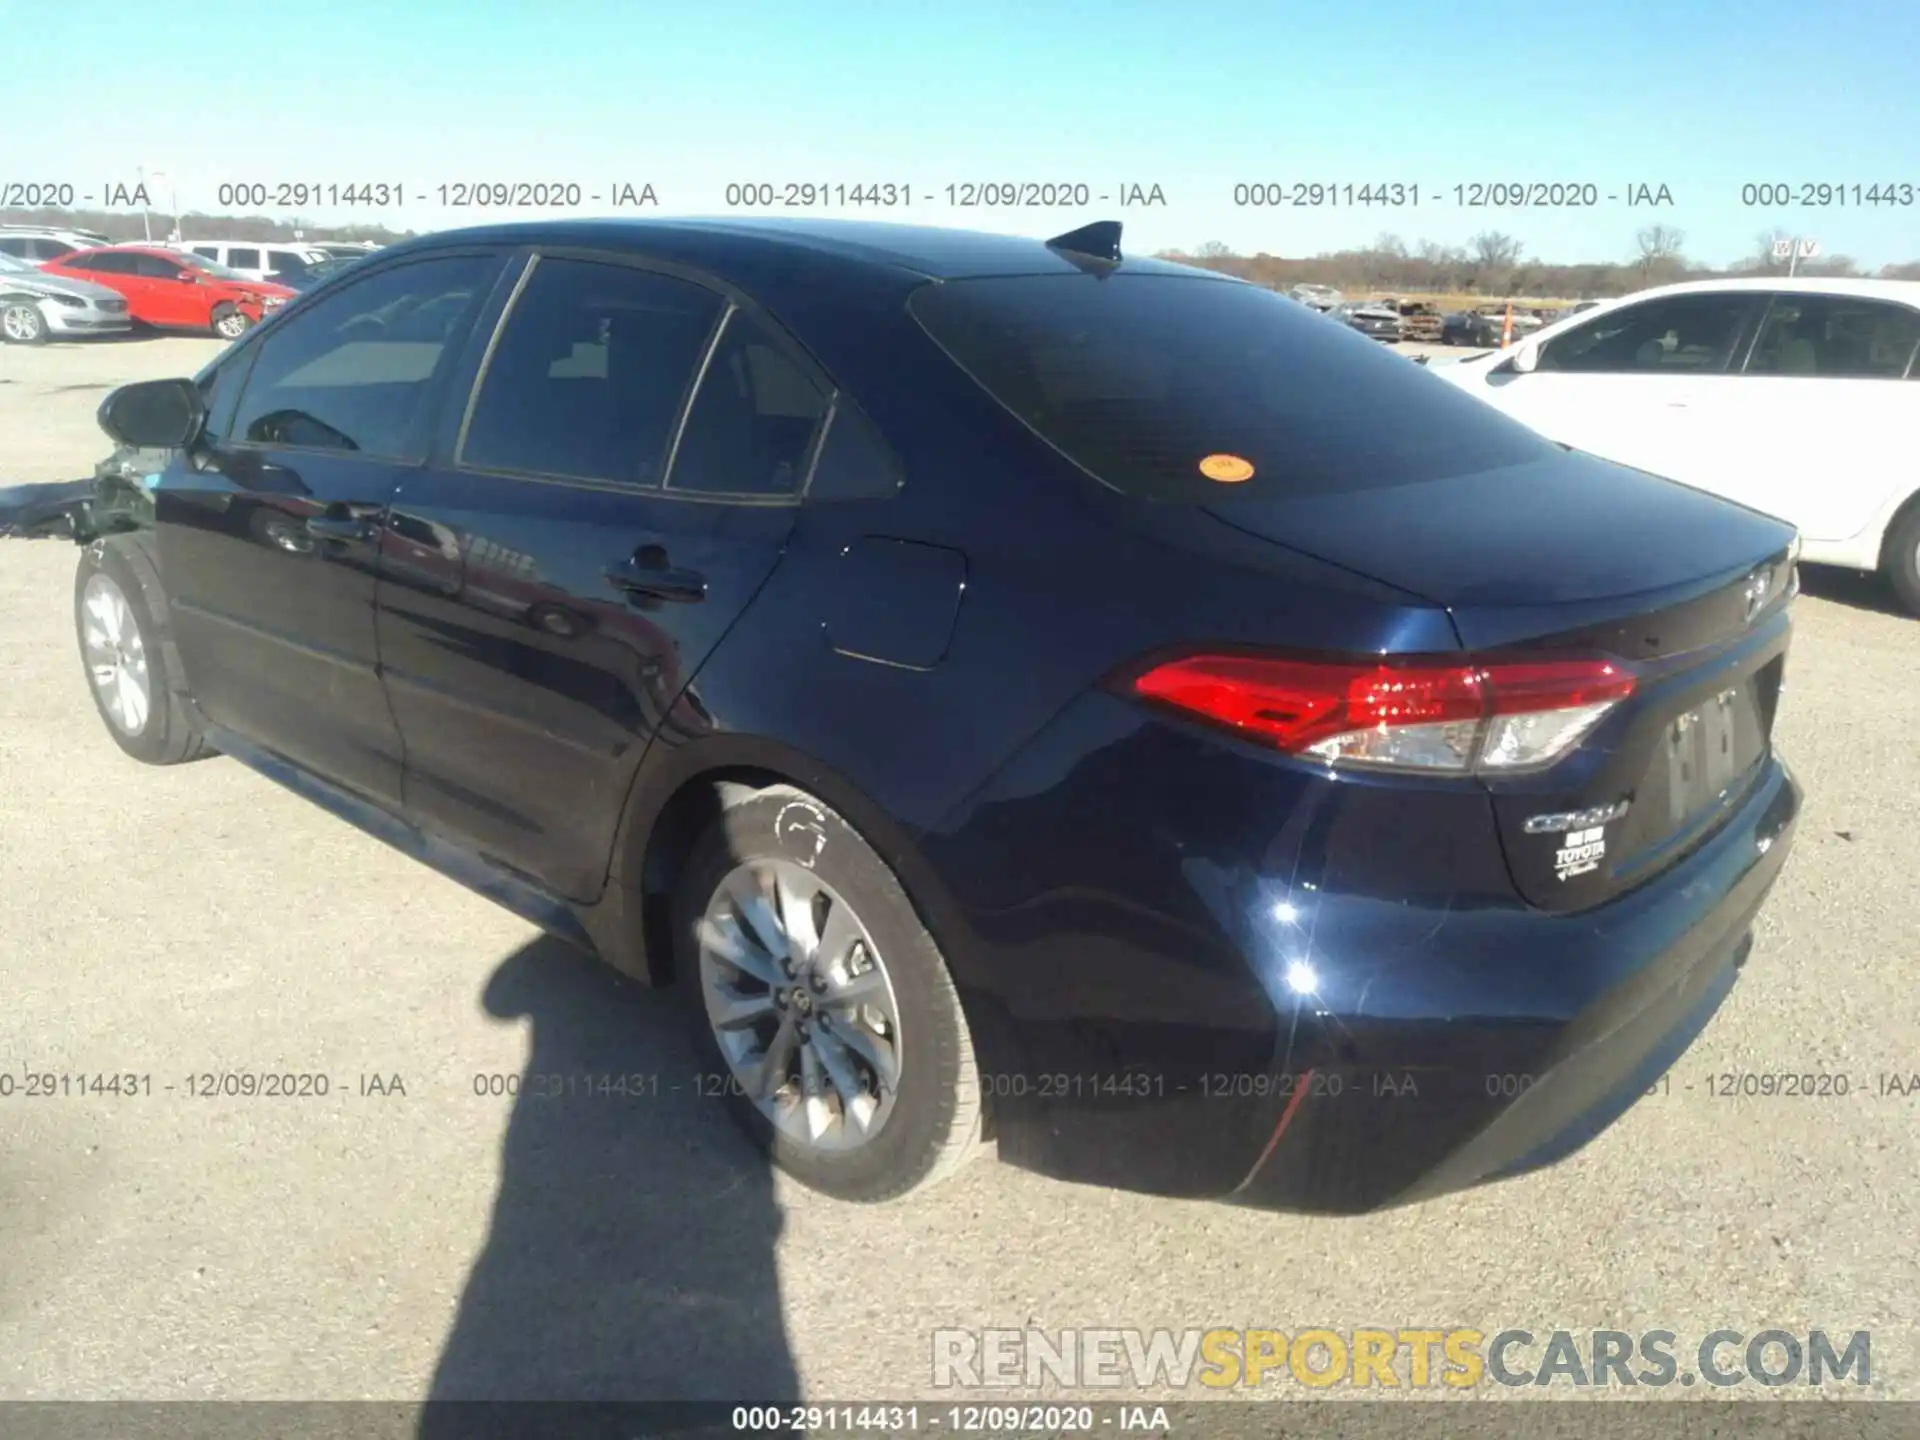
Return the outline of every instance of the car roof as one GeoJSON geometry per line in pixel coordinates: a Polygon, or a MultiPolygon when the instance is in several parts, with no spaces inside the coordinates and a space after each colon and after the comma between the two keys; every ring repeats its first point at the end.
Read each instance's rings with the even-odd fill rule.
{"type": "Polygon", "coordinates": [[[83,240],[93,243],[100,243],[95,237],[85,232],[74,231],[51,227],[16,225],[0,226],[0,236],[68,240],[83,240]]]}
{"type": "Polygon", "coordinates": [[[1633,292],[1618,299],[1633,300],[1671,294],[1732,292],[1793,293],[1880,299],[1920,307],[1920,281],[1841,277],[1756,277],[1713,279],[1676,283],[1633,292]]]}
{"type": "MultiPolygon", "coordinates": [[[[750,268],[781,253],[805,255],[845,267],[939,280],[992,276],[1077,273],[1081,267],[1039,239],[948,228],[869,221],[698,217],[665,219],[592,219],[506,223],[442,232],[383,248],[386,254],[464,243],[567,245],[695,261],[725,279],[736,265],[750,268]]],[[[1244,283],[1215,272],[1146,257],[1122,259],[1124,273],[1161,273],[1244,283]]]]}

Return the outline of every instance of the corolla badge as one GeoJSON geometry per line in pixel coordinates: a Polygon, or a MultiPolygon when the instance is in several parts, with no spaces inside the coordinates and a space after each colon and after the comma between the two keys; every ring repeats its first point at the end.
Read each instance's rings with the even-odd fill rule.
{"type": "Polygon", "coordinates": [[[1751,622],[1765,606],[1771,587],[1771,576],[1765,571],[1756,571],[1746,580],[1743,592],[1745,621],[1751,622]]]}
{"type": "Polygon", "coordinates": [[[1531,835],[1561,833],[1604,825],[1626,814],[1630,808],[1631,800],[1623,799],[1613,804],[1577,811],[1545,813],[1528,818],[1523,825],[1524,833],[1531,835]]]}

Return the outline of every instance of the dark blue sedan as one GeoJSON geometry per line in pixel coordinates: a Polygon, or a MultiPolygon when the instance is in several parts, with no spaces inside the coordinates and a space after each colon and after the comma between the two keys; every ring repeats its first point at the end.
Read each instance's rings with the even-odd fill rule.
{"type": "Polygon", "coordinates": [[[101,411],[119,443],[172,449],[137,505],[76,509],[76,617],[88,684],[117,743],[155,765],[217,752],[249,765],[648,983],[677,988],[709,1061],[701,1075],[661,1077],[723,1095],[781,1167],[828,1194],[870,1202],[908,1193],[949,1172],[987,1137],[1004,1159],[1067,1179],[1305,1211],[1364,1212],[1539,1167],[1575,1149],[1633,1103],[1709,1021],[1748,955],[1755,915],[1788,854],[1799,791],[1771,747],[1796,584],[1793,530],[1752,510],[1552,444],[1371,341],[1253,284],[1123,254],[1112,223],[1042,241],[878,225],[682,221],[537,223],[442,233],[375,253],[229,349],[196,379],[126,386],[101,411]]]}

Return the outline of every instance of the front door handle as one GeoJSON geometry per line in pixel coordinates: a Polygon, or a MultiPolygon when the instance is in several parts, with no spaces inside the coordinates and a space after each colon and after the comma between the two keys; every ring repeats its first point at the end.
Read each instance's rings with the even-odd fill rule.
{"type": "Polygon", "coordinates": [[[697,571],[674,567],[663,547],[648,544],[639,548],[627,560],[607,569],[605,576],[608,582],[631,599],[691,603],[703,600],[707,592],[707,578],[697,571]]]}
{"type": "Polygon", "coordinates": [[[374,527],[366,520],[347,516],[317,515],[307,518],[306,525],[308,533],[318,539],[350,543],[368,543],[373,539],[374,527]]]}

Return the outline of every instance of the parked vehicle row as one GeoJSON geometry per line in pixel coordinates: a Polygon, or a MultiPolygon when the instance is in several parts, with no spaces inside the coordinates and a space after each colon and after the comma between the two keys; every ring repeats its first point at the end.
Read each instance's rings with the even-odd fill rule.
{"type": "Polygon", "coordinates": [[[378,246],[334,242],[294,245],[247,242],[177,242],[163,245],[118,244],[92,232],[0,227],[0,341],[31,345],[55,338],[74,338],[123,333],[136,325],[207,332],[234,339],[292,296],[378,251],[378,246]]]}
{"type": "Polygon", "coordinates": [[[1385,302],[1361,302],[1343,301],[1333,305],[1324,312],[1328,317],[1340,322],[1370,338],[1390,343],[1398,343],[1404,339],[1404,325],[1403,318],[1397,308],[1385,302]]]}
{"type": "Polygon", "coordinates": [[[1615,1120],[1690,1043],[1737,980],[1757,911],[1790,852],[1800,790],[1771,747],[1795,592],[1792,526],[1686,486],[1564,448],[1361,336],[1257,285],[1122,253],[1117,223],[1042,241],[875,223],[544,221],[443,233],[393,248],[301,298],[193,377],[124,386],[99,412],[116,443],[167,451],[144,484],[103,486],[76,519],[75,636],[103,724],[127,755],[155,765],[226,754],[652,984],[671,985],[736,1114],[782,1168],[833,1196],[884,1201],[948,1175],[989,1134],[1003,1157],[1057,1177],[1284,1209],[1354,1213],[1551,1165],[1615,1120]]]}
{"type": "Polygon", "coordinates": [[[379,248],[369,243],[317,242],[181,241],[172,243],[169,247],[210,260],[248,279],[271,281],[297,288],[315,267],[344,263],[364,257],[379,248]]]}

